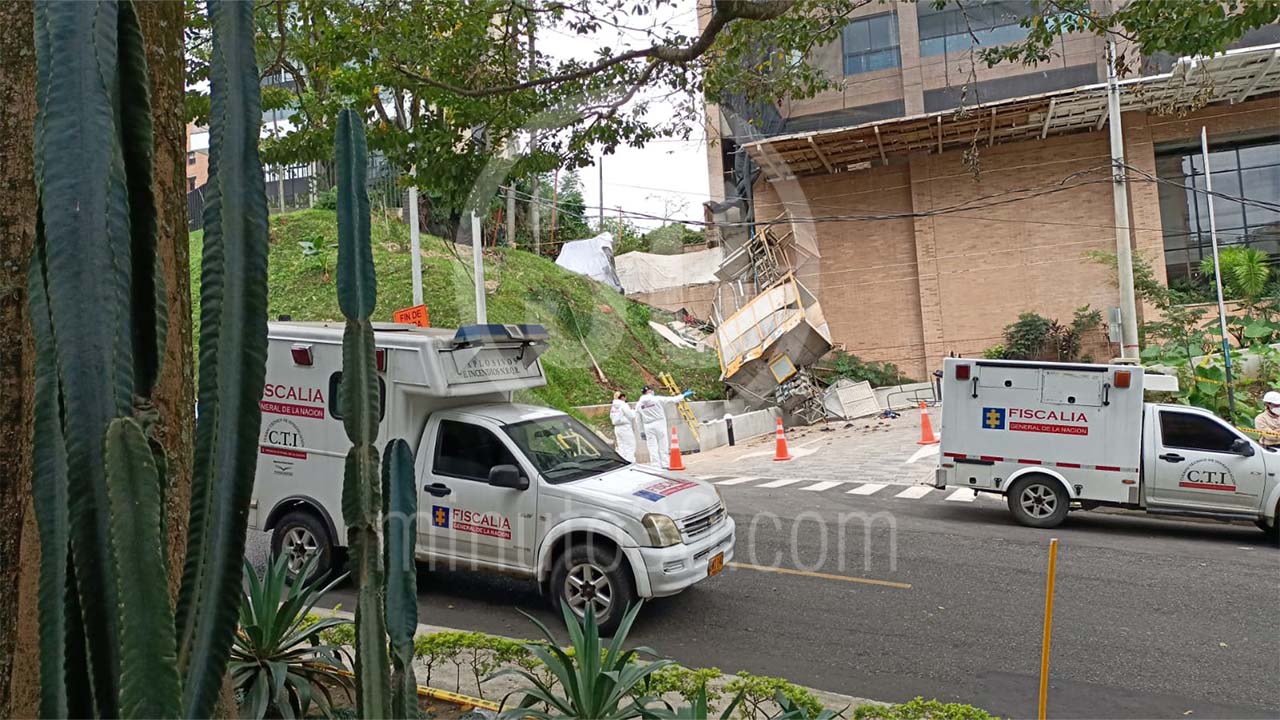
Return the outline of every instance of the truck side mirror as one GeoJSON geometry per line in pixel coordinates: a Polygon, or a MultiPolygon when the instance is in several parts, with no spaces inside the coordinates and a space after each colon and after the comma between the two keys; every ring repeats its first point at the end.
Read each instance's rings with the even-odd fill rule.
{"type": "Polygon", "coordinates": [[[526,490],[529,486],[529,479],[522,476],[517,466],[509,464],[492,466],[489,473],[488,482],[491,486],[520,490],[526,490]]]}
{"type": "Polygon", "coordinates": [[[1255,454],[1255,450],[1250,442],[1242,438],[1236,438],[1233,442],[1230,449],[1233,452],[1246,457],[1250,457],[1255,454]]]}

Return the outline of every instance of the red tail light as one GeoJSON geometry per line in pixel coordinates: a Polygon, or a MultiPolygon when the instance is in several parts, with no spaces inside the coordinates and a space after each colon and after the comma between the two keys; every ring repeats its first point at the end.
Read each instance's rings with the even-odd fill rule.
{"type": "Polygon", "coordinates": [[[1114,375],[1114,387],[1119,388],[1126,388],[1130,387],[1131,381],[1131,371],[1116,371],[1114,375]]]}
{"type": "Polygon", "coordinates": [[[955,367],[955,378],[958,380],[968,380],[970,377],[970,366],[966,364],[957,364],[955,367]]]}
{"type": "Polygon", "coordinates": [[[291,347],[291,354],[294,364],[300,366],[309,367],[313,365],[313,358],[311,345],[296,344],[291,347]]]}
{"type": "Polygon", "coordinates": [[[385,373],[387,368],[387,352],[386,348],[377,348],[375,353],[376,357],[376,365],[377,371],[385,373]]]}

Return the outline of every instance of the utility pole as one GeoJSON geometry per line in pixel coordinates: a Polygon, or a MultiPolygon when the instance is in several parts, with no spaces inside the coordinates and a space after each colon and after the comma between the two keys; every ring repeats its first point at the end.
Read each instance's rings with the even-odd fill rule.
{"type": "Polygon", "coordinates": [[[1137,361],[1139,353],[1132,254],[1130,240],[1130,223],[1128,201],[1128,190],[1126,174],[1120,99],[1116,67],[1116,49],[1114,40],[1108,43],[1108,119],[1113,177],[1113,197],[1116,244],[1117,267],[1120,295],[1121,329],[1121,359],[1137,361]]]}
{"type": "Polygon", "coordinates": [[[556,253],[556,228],[558,216],[558,179],[559,167],[554,172],[553,178],[551,216],[550,233],[550,243],[552,247],[552,251],[556,253]]]}
{"type": "MultiPolygon", "coordinates": [[[[540,204],[540,188],[539,175],[535,172],[531,179],[530,218],[532,241],[532,250],[535,255],[541,255],[540,230],[541,211],[540,204]]],[[[533,79],[537,66],[535,43],[536,30],[533,13],[528,14],[528,68],[529,78],[533,79]]],[[[537,130],[530,132],[530,142],[529,153],[531,157],[537,154],[537,130]]]]}
{"type": "Polygon", "coordinates": [[[598,203],[599,223],[600,231],[604,232],[605,212],[603,186],[603,173],[604,155],[602,151],[598,164],[598,203]]]}
{"type": "Polygon", "coordinates": [[[1216,223],[1207,136],[1207,129],[1202,125],[1201,146],[1205,177],[1205,200],[1208,207],[1215,283],[1224,357],[1224,364],[1229,414],[1234,420],[1234,395],[1229,336],[1227,329],[1223,291],[1219,259],[1219,248],[1216,227],[1216,223]]]}
{"type": "MultiPolygon", "coordinates": [[[[412,286],[413,304],[417,306],[424,303],[423,294],[419,218],[418,188],[416,184],[409,186],[408,193],[410,234],[412,286]]],[[[416,175],[416,165],[409,170],[416,175]]]]}
{"type": "Polygon", "coordinates": [[[506,245],[509,247],[515,247],[516,227],[516,196],[515,191],[514,178],[509,178],[509,183],[506,190],[506,245]]]}
{"type": "Polygon", "coordinates": [[[485,290],[485,281],[483,261],[483,239],[481,233],[481,222],[479,216],[473,211],[471,215],[471,236],[476,309],[476,324],[487,324],[487,314],[485,290]]]}

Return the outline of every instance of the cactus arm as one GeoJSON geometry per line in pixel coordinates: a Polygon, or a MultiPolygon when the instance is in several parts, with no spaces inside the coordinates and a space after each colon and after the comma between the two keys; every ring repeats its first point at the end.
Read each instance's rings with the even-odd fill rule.
{"type": "Polygon", "coordinates": [[[254,56],[253,3],[213,0],[208,5],[213,34],[211,63],[210,176],[204,213],[205,237],[202,262],[199,401],[189,521],[189,542],[176,615],[179,670],[183,679],[182,716],[210,717],[220,689],[236,624],[242,577],[242,561],[261,415],[259,403],[265,378],[267,286],[267,205],[258,145],[260,117],[260,90],[254,56]]]}
{"type": "Polygon", "coordinates": [[[379,411],[374,339],[370,316],[376,301],[369,231],[369,207],[365,179],[367,152],[363,124],[354,112],[346,108],[339,114],[335,145],[338,180],[338,300],[346,321],[343,345],[343,373],[339,390],[339,403],[343,413],[344,430],[353,444],[347,456],[342,498],[343,514],[348,533],[349,553],[357,593],[355,614],[356,646],[355,658],[357,714],[365,718],[384,718],[390,716],[390,665],[387,649],[383,558],[378,544],[379,514],[382,508],[376,440],[379,411]]]}
{"type": "Polygon", "coordinates": [[[109,479],[113,569],[120,600],[121,673],[119,706],[122,718],[178,718],[180,696],[173,617],[169,602],[160,517],[163,511],[157,468],[147,439],[140,425],[132,419],[121,418],[111,422],[104,441],[106,470],[109,479]]]}
{"type": "Polygon", "coordinates": [[[149,399],[159,373],[167,328],[164,274],[157,251],[157,213],[153,191],[153,129],[149,77],[142,34],[133,0],[121,0],[119,7],[118,38],[119,55],[118,78],[120,97],[120,117],[123,160],[129,199],[129,225],[132,241],[132,294],[134,385],[134,394],[149,399]]]}
{"type": "MultiPolygon", "coordinates": [[[[40,534],[39,618],[40,717],[69,717],[66,674],[66,637],[68,630],[66,601],[69,528],[67,482],[67,460],[60,414],[60,389],[56,365],[48,360],[56,355],[48,311],[41,243],[38,239],[29,274],[29,302],[36,353],[43,361],[35,364],[35,398],[32,497],[40,534]]],[[[38,222],[37,235],[43,235],[38,222]]]]}
{"type": "Polygon", "coordinates": [[[417,498],[412,451],[403,439],[394,439],[385,448],[382,468],[383,522],[385,561],[387,576],[386,612],[392,664],[392,715],[398,719],[417,716],[416,683],[413,665],[414,653],[413,638],[418,624],[416,594],[416,565],[415,561],[417,498]]]}
{"type": "Polygon", "coordinates": [[[60,378],[67,459],[71,554],[77,591],[93,602],[79,602],[95,712],[104,716],[117,716],[119,662],[115,586],[107,577],[110,568],[107,484],[102,461],[102,439],[109,421],[130,411],[133,389],[129,316],[130,244],[127,195],[117,115],[117,4],[109,1],[93,4],[49,2],[36,11],[39,97],[37,141],[35,155],[44,243],[45,279],[54,356],[42,360],[55,366],[60,378]]]}

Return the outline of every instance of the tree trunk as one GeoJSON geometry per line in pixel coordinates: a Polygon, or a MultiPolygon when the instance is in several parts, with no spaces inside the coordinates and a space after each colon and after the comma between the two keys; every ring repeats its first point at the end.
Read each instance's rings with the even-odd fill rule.
{"type": "Polygon", "coordinates": [[[33,345],[27,322],[26,275],[29,255],[34,242],[35,192],[33,177],[32,135],[35,112],[35,64],[31,5],[4,1],[0,10],[0,110],[0,589],[0,663],[0,716],[11,717],[9,680],[14,668],[19,614],[18,589],[21,568],[37,568],[38,556],[22,543],[24,520],[30,520],[31,422],[33,399],[33,345]]]}
{"type": "MultiPolygon", "coordinates": [[[[0,591],[0,717],[35,717],[38,707],[38,625],[37,618],[38,540],[30,507],[31,341],[27,318],[25,283],[27,260],[34,237],[35,193],[32,177],[32,135],[35,106],[35,66],[32,6],[25,2],[0,2],[0,115],[0,392],[0,518],[0,588],[17,588],[17,593],[0,591]],[[19,567],[9,567],[15,557],[19,567]]],[[[154,186],[158,216],[158,247],[167,297],[168,332],[164,363],[153,398],[163,419],[156,432],[168,456],[167,524],[170,595],[176,598],[186,547],[193,431],[192,334],[186,199],[183,36],[184,8],[181,0],[137,2],[151,78],[153,119],[155,133],[154,186]]]]}

